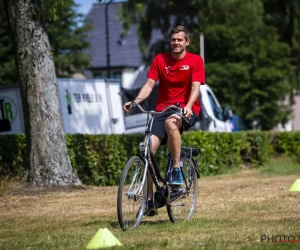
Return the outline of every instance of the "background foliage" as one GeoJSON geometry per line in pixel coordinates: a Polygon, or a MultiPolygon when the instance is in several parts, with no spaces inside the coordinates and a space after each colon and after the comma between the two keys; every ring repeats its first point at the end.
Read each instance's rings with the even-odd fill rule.
{"type": "MultiPolygon", "coordinates": [[[[84,41],[86,31],[92,28],[90,25],[81,26],[84,20],[84,16],[76,11],[78,6],[71,0],[66,0],[62,3],[50,0],[48,1],[42,1],[44,5],[43,5],[46,29],[52,49],[56,72],[57,77],[70,77],[75,73],[82,72],[85,68],[89,66],[90,59],[86,55],[83,50],[90,45],[84,41]]],[[[0,86],[6,85],[10,85],[18,83],[17,73],[15,67],[13,45],[10,31],[5,11],[1,11],[0,14],[0,34],[1,38],[0,43],[0,86]]],[[[4,10],[4,1],[0,0],[0,9],[4,10]]]]}
{"type": "MultiPolygon", "coordinates": [[[[300,148],[299,144],[300,138],[300,132],[284,132],[280,133],[264,132],[213,133],[198,131],[193,131],[183,134],[182,146],[197,147],[201,149],[201,157],[199,166],[200,174],[205,176],[212,175],[221,174],[225,171],[236,168],[255,168],[267,163],[271,156],[279,154],[284,154],[292,158],[300,164],[300,148]]],[[[121,173],[128,159],[132,156],[138,153],[138,144],[143,138],[143,134],[121,135],[93,135],[66,135],[68,149],[73,168],[77,173],[82,182],[87,185],[97,185],[101,186],[118,184],[121,173]]],[[[25,148],[25,142],[24,135],[2,135],[0,138],[0,176],[15,176],[22,177],[26,171],[24,162],[25,148]]],[[[168,151],[167,147],[161,146],[155,157],[159,167],[163,173],[167,163],[168,151]]]]}

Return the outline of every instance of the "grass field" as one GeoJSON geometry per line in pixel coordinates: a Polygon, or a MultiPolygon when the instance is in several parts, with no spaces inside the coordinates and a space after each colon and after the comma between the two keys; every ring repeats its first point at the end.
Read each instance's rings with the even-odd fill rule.
{"type": "Polygon", "coordinates": [[[3,194],[0,198],[0,250],[48,249],[83,250],[100,228],[107,228],[116,236],[123,246],[109,249],[269,249],[300,249],[300,242],[284,243],[270,243],[276,235],[276,240],[284,240],[300,239],[300,192],[289,192],[288,189],[300,175],[298,166],[293,166],[285,161],[274,160],[272,164],[274,170],[269,166],[265,166],[261,171],[255,170],[245,170],[220,176],[200,178],[198,202],[194,218],[188,222],[174,224],[170,222],[165,208],[160,208],[158,216],[144,219],[139,227],[135,231],[124,232],[120,229],[117,221],[116,204],[117,187],[91,187],[71,191],[38,192],[34,194],[27,194],[25,191],[17,194],[3,194]],[[277,169],[283,166],[290,169],[287,173],[282,173],[277,169]],[[269,243],[267,239],[262,241],[262,237],[269,238],[269,243]]]}

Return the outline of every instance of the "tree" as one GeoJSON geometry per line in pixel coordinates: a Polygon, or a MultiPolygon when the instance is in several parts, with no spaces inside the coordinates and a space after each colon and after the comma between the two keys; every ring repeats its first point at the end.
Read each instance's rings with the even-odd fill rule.
{"type": "Polygon", "coordinates": [[[277,29],[281,41],[288,43],[291,49],[291,56],[292,62],[295,67],[295,71],[294,78],[292,83],[293,87],[293,91],[291,95],[296,91],[300,92],[300,1],[296,0],[262,0],[265,12],[264,15],[264,22],[268,25],[270,25],[277,29]]]}
{"type": "Polygon", "coordinates": [[[299,24],[300,16],[300,2],[297,0],[262,0],[264,9],[265,10],[264,15],[264,21],[266,24],[274,26],[278,31],[279,36],[281,41],[288,43],[291,47],[293,51],[294,60],[300,68],[300,22],[299,24]]]}
{"type": "Polygon", "coordinates": [[[275,28],[266,26],[263,21],[264,10],[260,0],[247,1],[235,0],[230,0],[224,1],[216,0],[207,4],[206,11],[200,11],[201,29],[205,34],[205,38],[207,83],[212,86],[221,102],[231,106],[234,112],[242,116],[246,121],[250,127],[258,128],[264,130],[269,130],[281,122],[286,122],[291,112],[290,106],[282,103],[291,90],[291,77],[293,70],[290,58],[291,51],[288,45],[279,41],[279,37],[275,28]]]}
{"type": "Polygon", "coordinates": [[[83,49],[89,48],[89,44],[86,40],[86,33],[91,27],[91,25],[87,24],[79,26],[79,24],[84,22],[84,18],[82,14],[76,12],[77,5],[72,1],[68,0],[68,1],[58,8],[56,14],[56,18],[52,18],[47,21],[47,33],[49,37],[50,44],[54,55],[54,61],[55,65],[56,73],[58,77],[72,77],[73,73],[81,72],[89,66],[90,60],[87,56],[83,49]]]}
{"type": "MultiPolygon", "coordinates": [[[[51,51],[55,64],[55,68],[57,77],[72,77],[73,73],[81,72],[87,67],[89,66],[90,60],[83,51],[90,45],[85,41],[86,31],[92,27],[89,25],[79,25],[84,22],[84,16],[76,11],[78,6],[72,1],[67,0],[58,8],[56,8],[55,17],[53,11],[50,13],[52,1],[45,1],[42,6],[45,26],[49,39],[51,47],[51,51]]],[[[3,10],[0,14],[0,33],[1,37],[0,44],[0,56],[1,60],[0,75],[1,80],[0,85],[5,85],[16,84],[18,81],[15,67],[14,66],[14,53],[11,41],[10,30],[7,20],[6,14],[3,10]]],[[[0,1],[0,9],[4,9],[4,1],[0,1]]]]}
{"type": "MultiPolygon", "coordinates": [[[[281,103],[291,89],[291,73],[293,69],[289,56],[291,52],[287,44],[280,42],[276,29],[266,26],[263,21],[264,11],[261,0],[244,1],[240,0],[188,1],[163,0],[159,4],[153,0],[148,1],[149,5],[145,6],[140,1],[129,0],[123,13],[126,27],[132,22],[139,24],[140,40],[148,42],[152,32],[159,30],[164,35],[164,42],[160,41],[161,46],[156,46],[156,52],[163,52],[167,48],[169,31],[172,26],[181,24],[187,26],[191,33],[191,43],[188,50],[195,53],[199,53],[199,35],[202,31],[205,35],[205,62],[207,82],[213,89],[222,104],[231,106],[234,113],[243,116],[250,128],[255,121],[255,127],[265,130],[271,129],[280,122],[288,119],[290,110],[289,106],[285,106],[281,103]]],[[[146,53],[145,46],[142,41],[141,49],[146,53]]]]}
{"type": "MultiPolygon", "coordinates": [[[[43,18],[42,4],[41,0],[30,0],[24,1],[8,0],[4,0],[5,10],[6,10],[12,35],[12,40],[14,44],[15,59],[20,85],[25,121],[26,151],[26,161],[28,169],[28,173],[27,182],[33,186],[53,186],[64,187],[76,185],[82,185],[77,176],[73,173],[66,145],[60,112],[57,83],[51,48],[49,42],[48,36],[45,29],[45,22],[43,18]]],[[[47,0],[47,4],[54,10],[58,7],[60,1],[51,1],[47,0]]]]}

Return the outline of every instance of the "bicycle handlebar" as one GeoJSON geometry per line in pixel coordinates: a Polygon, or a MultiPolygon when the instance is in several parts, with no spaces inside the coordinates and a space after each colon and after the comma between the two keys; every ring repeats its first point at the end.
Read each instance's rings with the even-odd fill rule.
{"type": "Polygon", "coordinates": [[[131,109],[133,109],[135,107],[139,108],[139,110],[143,113],[149,114],[153,116],[158,114],[162,114],[169,110],[174,110],[175,112],[178,115],[184,120],[188,123],[189,123],[189,120],[184,116],[183,112],[183,108],[179,108],[181,107],[175,105],[171,105],[167,107],[163,110],[158,112],[158,111],[153,110],[147,111],[141,107],[141,105],[136,102],[132,102],[128,110],[128,113],[126,114],[129,114],[131,109]],[[177,109],[175,110],[173,109],[177,109]]]}

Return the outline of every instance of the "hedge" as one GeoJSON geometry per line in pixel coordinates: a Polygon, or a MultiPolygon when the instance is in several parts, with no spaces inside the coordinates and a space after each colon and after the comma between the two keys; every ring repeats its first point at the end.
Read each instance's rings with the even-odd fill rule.
{"type": "MultiPolygon", "coordinates": [[[[191,131],[182,134],[182,146],[191,147],[197,147],[201,150],[200,173],[205,176],[220,174],[226,169],[228,169],[243,165],[247,167],[257,167],[266,163],[273,154],[286,154],[292,157],[295,161],[300,162],[300,132],[247,132],[225,133],[215,133],[199,131],[191,131]]],[[[139,143],[143,138],[143,134],[119,135],[66,135],[67,146],[73,168],[83,183],[87,185],[96,185],[100,186],[117,184],[123,168],[129,158],[138,153],[138,147],[139,143]]],[[[22,176],[26,171],[24,162],[25,156],[25,139],[24,135],[0,135],[0,176],[22,176]]],[[[167,146],[161,146],[155,156],[160,169],[165,169],[168,155],[168,150],[167,146]]]]}

